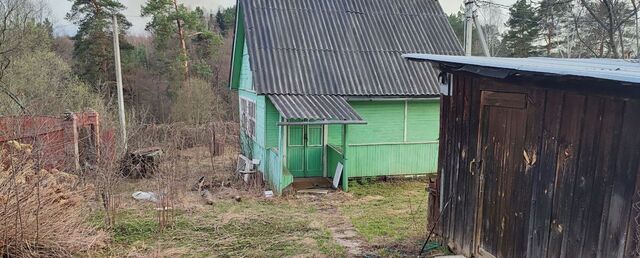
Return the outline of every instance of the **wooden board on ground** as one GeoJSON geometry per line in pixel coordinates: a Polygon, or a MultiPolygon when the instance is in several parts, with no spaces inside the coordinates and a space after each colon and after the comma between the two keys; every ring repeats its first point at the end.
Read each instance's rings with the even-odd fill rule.
{"type": "Polygon", "coordinates": [[[332,185],[334,189],[337,189],[338,185],[339,184],[343,169],[343,164],[339,162],[337,164],[335,173],[333,179],[333,185],[332,185]]]}

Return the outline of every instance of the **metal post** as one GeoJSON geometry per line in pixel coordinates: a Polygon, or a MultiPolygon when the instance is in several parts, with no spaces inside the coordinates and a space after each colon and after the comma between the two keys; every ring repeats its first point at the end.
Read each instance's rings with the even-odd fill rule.
{"type": "Polygon", "coordinates": [[[123,147],[126,152],[127,149],[127,139],[126,124],[124,104],[122,79],[121,68],[120,52],[119,45],[119,32],[117,18],[114,14],[113,19],[113,39],[115,60],[115,64],[117,87],[117,95],[118,103],[119,117],[121,129],[121,134],[123,147]]]}
{"type": "Polygon", "coordinates": [[[465,50],[465,55],[467,56],[471,56],[472,54],[472,29],[473,23],[472,25],[473,15],[472,10],[473,8],[474,0],[467,0],[465,3],[465,32],[464,36],[465,50]]]}

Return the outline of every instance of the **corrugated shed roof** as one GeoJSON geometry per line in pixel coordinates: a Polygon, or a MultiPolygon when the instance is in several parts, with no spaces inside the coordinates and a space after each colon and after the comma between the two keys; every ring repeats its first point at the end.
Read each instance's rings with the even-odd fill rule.
{"type": "Polygon", "coordinates": [[[348,104],[344,97],[328,95],[269,95],[270,100],[285,119],[298,119],[318,121],[341,122],[354,122],[363,121],[359,114],[348,104]]]}
{"type": "Polygon", "coordinates": [[[463,54],[461,48],[438,2],[432,0],[239,0],[243,10],[247,42],[254,81],[254,87],[259,94],[365,95],[394,96],[427,95],[438,94],[436,71],[431,66],[411,64],[400,57],[402,53],[418,52],[453,55],[463,54]]]}
{"type": "Polygon", "coordinates": [[[506,69],[515,71],[537,73],[562,76],[573,76],[600,79],[617,81],[636,84],[640,83],[640,60],[602,59],[576,59],[542,58],[538,57],[532,58],[508,58],[486,57],[456,56],[450,56],[426,54],[406,54],[402,56],[409,59],[460,65],[467,65],[493,68],[506,69]]]}

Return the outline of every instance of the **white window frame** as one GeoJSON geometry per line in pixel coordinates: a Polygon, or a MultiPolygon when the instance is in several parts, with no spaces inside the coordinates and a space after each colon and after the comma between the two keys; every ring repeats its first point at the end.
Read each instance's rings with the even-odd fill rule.
{"type": "Polygon", "coordinates": [[[256,123],[256,101],[246,98],[242,97],[240,99],[240,116],[241,130],[248,136],[252,139],[256,139],[255,135],[256,123]]]}

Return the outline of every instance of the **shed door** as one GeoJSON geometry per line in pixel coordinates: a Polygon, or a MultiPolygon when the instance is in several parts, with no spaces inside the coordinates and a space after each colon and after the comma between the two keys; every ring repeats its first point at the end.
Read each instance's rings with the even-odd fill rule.
{"type": "Polygon", "coordinates": [[[521,189],[531,187],[522,185],[524,175],[523,153],[527,128],[527,109],[532,108],[527,102],[527,95],[523,93],[508,93],[488,91],[481,91],[481,109],[480,119],[478,156],[483,163],[474,163],[480,170],[480,180],[476,235],[476,255],[480,257],[516,257],[524,251],[515,249],[526,248],[516,243],[522,239],[527,225],[528,219],[524,217],[526,213],[523,208],[529,208],[530,198],[521,198],[526,194],[521,189]]]}

